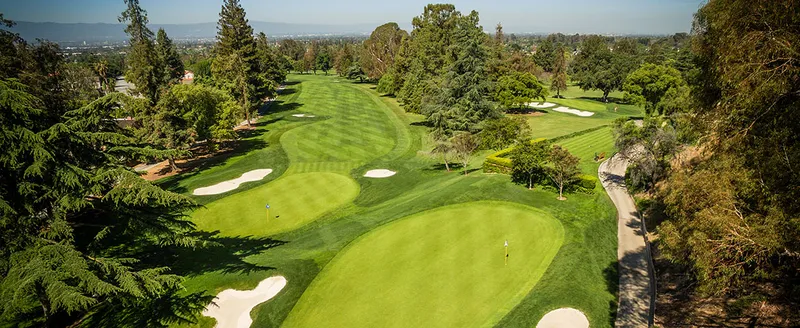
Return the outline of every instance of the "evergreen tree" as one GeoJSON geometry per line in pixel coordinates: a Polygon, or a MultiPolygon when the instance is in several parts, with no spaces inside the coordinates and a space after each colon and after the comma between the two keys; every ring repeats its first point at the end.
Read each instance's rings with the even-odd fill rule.
{"type": "Polygon", "coordinates": [[[499,116],[490,100],[490,86],[486,69],[487,51],[484,46],[484,35],[481,28],[478,24],[478,16],[475,11],[468,16],[463,17],[457,26],[457,41],[450,51],[456,54],[456,59],[448,68],[444,76],[441,87],[425,101],[423,111],[432,125],[434,135],[441,135],[450,136],[455,131],[478,131],[482,122],[487,119],[499,116]]]}
{"type": "Polygon", "coordinates": [[[279,59],[279,54],[270,46],[266,36],[262,31],[256,36],[256,52],[258,68],[257,73],[258,82],[256,86],[256,92],[259,99],[274,97],[278,86],[285,81],[288,71],[284,68],[279,59]]]}
{"type": "Polygon", "coordinates": [[[246,14],[238,0],[225,0],[222,7],[218,24],[217,43],[214,48],[215,59],[212,65],[213,76],[223,84],[239,102],[243,116],[249,127],[254,107],[258,100],[256,89],[258,71],[255,40],[253,36],[253,30],[246,18],[246,14]]]}
{"type": "Polygon", "coordinates": [[[180,82],[183,76],[185,71],[183,63],[172,41],[168,37],[163,28],[160,28],[157,33],[156,40],[156,51],[158,55],[159,61],[162,71],[162,79],[159,86],[165,87],[180,82]]]}
{"type": "Polygon", "coordinates": [[[567,63],[566,54],[567,48],[562,44],[557,45],[555,59],[553,65],[553,76],[551,84],[551,90],[556,90],[556,98],[560,98],[560,91],[567,89],[567,63]]]}
{"type": "Polygon", "coordinates": [[[332,62],[331,57],[327,49],[323,49],[323,50],[319,52],[316,58],[316,61],[315,68],[324,71],[327,76],[328,74],[329,69],[330,70],[332,66],[332,62]]]}
{"type": "Polygon", "coordinates": [[[125,0],[127,8],[121,15],[118,20],[122,23],[128,23],[125,31],[129,37],[130,48],[126,59],[127,69],[125,77],[130,82],[134,84],[135,88],[135,92],[140,94],[149,100],[152,106],[158,101],[159,92],[162,87],[163,76],[162,65],[154,44],[152,31],[147,26],[148,21],[146,11],[140,7],[138,0],[125,0]]]}
{"type": "MultiPolygon", "coordinates": [[[[337,72],[338,76],[344,76],[348,75],[348,71],[355,61],[354,52],[350,43],[346,43],[338,49],[334,57],[333,62],[333,67],[337,72]]],[[[361,67],[360,63],[358,67],[361,67]]]]}
{"type": "Polygon", "coordinates": [[[361,53],[362,53],[360,63],[370,79],[379,80],[392,68],[403,38],[407,37],[408,33],[400,28],[397,23],[392,22],[379,26],[373,31],[368,39],[364,41],[361,53]]]}

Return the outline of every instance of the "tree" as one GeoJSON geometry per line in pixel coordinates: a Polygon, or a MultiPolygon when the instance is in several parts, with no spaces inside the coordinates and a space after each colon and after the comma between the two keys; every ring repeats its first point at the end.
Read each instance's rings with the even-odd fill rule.
{"type": "Polygon", "coordinates": [[[479,142],[478,138],[474,135],[468,132],[462,132],[452,137],[452,149],[455,153],[457,157],[461,162],[463,166],[463,171],[465,175],[468,175],[468,167],[471,157],[479,147],[479,142]]]}
{"type": "Polygon", "coordinates": [[[481,146],[481,148],[499,150],[508,147],[518,140],[528,140],[530,137],[530,128],[526,120],[520,117],[512,117],[504,116],[500,118],[488,120],[484,123],[483,128],[479,134],[481,146]]]}
{"type": "Polygon", "coordinates": [[[293,61],[298,61],[302,60],[304,55],[306,51],[305,47],[296,41],[292,39],[282,39],[279,43],[278,49],[280,53],[288,58],[293,61]]]}
{"type": "Polygon", "coordinates": [[[349,79],[354,80],[358,78],[359,82],[363,82],[367,77],[367,76],[359,64],[360,63],[355,63],[348,68],[346,72],[346,77],[349,79]]]}
{"type": "Polygon", "coordinates": [[[364,41],[362,51],[360,62],[365,72],[370,79],[375,80],[380,80],[390,69],[394,65],[394,61],[400,47],[402,39],[409,34],[400,28],[397,23],[391,22],[378,27],[373,31],[368,39],[364,41]]]}
{"type": "Polygon", "coordinates": [[[316,58],[315,68],[321,70],[325,72],[325,75],[328,75],[328,71],[332,68],[332,64],[330,55],[327,49],[323,49],[323,50],[319,52],[316,58]]]}
{"type": "Polygon", "coordinates": [[[567,89],[567,60],[566,55],[567,49],[563,44],[559,44],[556,49],[555,58],[553,64],[553,76],[551,84],[551,90],[556,90],[556,98],[560,98],[560,91],[567,89]]]}
{"type": "Polygon", "coordinates": [[[352,47],[350,43],[346,43],[337,50],[333,60],[333,67],[340,76],[344,76],[347,75],[348,71],[355,63],[355,59],[352,47]]]}
{"type": "MultiPolygon", "coordinates": [[[[55,124],[44,123],[39,105],[49,100],[28,94],[26,85],[5,78],[0,81],[0,130],[0,145],[8,151],[0,155],[0,227],[4,232],[0,237],[0,296],[5,300],[0,307],[2,321],[23,326],[71,326],[102,316],[110,318],[105,326],[126,326],[128,321],[101,310],[107,304],[119,304],[121,311],[135,311],[137,305],[158,299],[177,301],[192,299],[194,303],[206,303],[212,298],[195,294],[182,296],[180,277],[166,273],[167,268],[139,261],[141,249],[171,245],[194,247],[202,245],[193,235],[193,225],[184,218],[185,212],[197,207],[189,198],[163,190],[142,179],[125,164],[131,159],[160,152],[138,146],[135,140],[118,127],[111,116],[123,95],[114,93],[67,112],[55,124]]],[[[168,323],[192,323],[201,307],[186,312],[148,313],[149,326],[164,326],[168,323]]]]}
{"type": "Polygon", "coordinates": [[[548,160],[551,164],[545,171],[559,189],[559,200],[565,200],[563,193],[564,186],[569,184],[576,180],[581,172],[579,167],[580,159],[572,154],[566,149],[558,145],[554,145],[550,151],[548,158],[548,160]]]}
{"type": "Polygon", "coordinates": [[[284,82],[288,73],[279,60],[279,54],[270,46],[266,36],[262,31],[256,37],[256,58],[257,62],[256,79],[256,96],[260,99],[275,97],[277,87],[284,82]]]}
{"type": "MultiPolygon", "coordinates": [[[[199,84],[179,84],[174,86],[163,95],[151,113],[147,115],[148,119],[139,120],[142,125],[137,132],[142,140],[150,144],[159,146],[165,149],[182,151],[185,156],[195,143],[202,140],[209,140],[213,138],[230,138],[234,136],[232,128],[236,125],[234,106],[235,102],[226,92],[212,87],[199,84]]],[[[172,155],[167,157],[171,169],[177,171],[178,167],[175,162],[176,156],[172,155]]]]}
{"type": "Polygon", "coordinates": [[[308,72],[313,69],[316,75],[316,60],[317,56],[316,43],[312,43],[312,44],[306,51],[303,57],[302,64],[303,72],[308,72]]]}
{"type": "Polygon", "coordinates": [[[452,50],[456,57],[455,61],[449,66],[439,89],[425,100],[423,113],[432,125],[434,134],[449,136],[455,131],[478,131],[480,123],[487,119],[497,117],[498,113],[489,99],[490,89],[485,68],[487,53],[482,41],[485,36],[477,24],[478,17],[476,12],[472,12],[469,16],[465,16],[459,21],[457,29],[457,41],[452,50]]]}
{"type": "Polygon", "coordinates": [[[534,183],[537,183],[545,177],[545,166],[548,160],[549,144],[543,141],[539,142],[520,141],[511,154],[512,164],[512,181],[519,183],[524,183],[530,191],[534,188],[534,183]]]}
{"type": "Polygon", "coordinates": [[[679,148],[676,131],[668,121],[658,118],[646,118],[640,128],[634,121],[617,120],[614,125],[615,145],[619,150],[620,154],[630,160],[629,172],[628,177],[631,181],[630,188],[640,188],[647,190],[654,187],[655,183],[665,177],[670,165],[670,161],[679,148]]]}
{"type": "Polygon", "coordinates": [[[161,71],[161,81],[159,84],[162,88],[174,84],[178,83],[182,80],[185,71],[183,63],[174,45],[167,35],[163,28],[160,28],[157,33],[156,40],[156,52],[158,56],[158,61],[161,71]]]}
{"type": "Polygon", "coordinates": [[[216,57],[212,64],[212,71],[214,75],[231,93],[239,102],[242,115],[250,127],[251,115],[254,109],[253,105],[258,99],[255,89],[258,69],[257,65],[255,41],[252,28],[246,18],[246,14],[238,0],[225,0],[222,7],[218,24],[217,42],[213,50],[216,57]]]}
{"type": "Polygon", "coordinates": [[[435,141],[435,145],[431,152],[432,154],[441,156],[443,162],[444,162],[446,170],[450,173],[449,159],[453,151],[454,151],[452,142],[447,139],[440,138],[435,141]]]}
{"type": "Polygon", "coordinates": [[[553,72],[554,68],[554,63],[556,59],[557,53],[557,45],[553,42],[554,35],[550,35],[544,40],[540,42],[534,54],[533,58],[534,62],[546,72],[553,72]]]}
{"type": "Polygon", "coordinates": [[[494,89],[494,100],[506,109],[517,108],[522,108],[535,99],[541,99],[543,102],[548,93],[547,89],[536,79],[536,77],[529,73],[511,72],[507,75],[500,77],[494,89]]]}
{"type": "Polygon", "coordinates": [[[586,90],[597,89],[603,91],[603,101],[608,101],[608,94],[613,91],[620,89],[631,65],[625,54],[615,55],[609,48],[604,38],[600,36],[593,35],[585,39],[582,44],[579,52],[570,66],[572,78],[577,81],[580,88],[586,90]]]}
{"type": "Polygon", "coordinates": [[[140,7],[138,0],[125,0],[127,8],[118,18],[121,23],[128,23],[125,30],[129,37],[130,49],[126,59],[127,66],[126,79],[135,85],[134,92],[142,95],[149,100],[150,104],[154,105],[158,100],[159,93],[162,88],[163,76],[162,66],[153,42],[153,32],[147,28],[148,21],[145,10],[140,7]]]}
{"type": "Polygon", "coordinates": [[[632,72],[627,78],[623,87],[625,101],[639,105],[644,107],[647,114],[661,114],[668,115],[673,113],[673,101],[681,94],[687,94],[689,91],[688,87],[681,77],[681,73],[676,69],[668,66],[652,64],[644,64],[638,69],[632,72]]]}
{"type": "Polygon", "coordinates": [[[800,50],[800,27],[797,23],[797,1],[770,1],[714,0],[708,2],[698,11],[693,29],[693,52],[698,70],[692,96],[699,107],[693,111],[697,116],[696,127],[703,132],[698,146],[705,150],[699,159],[671,169],[673,173],[665,181],[664,201],[671,218],[659,228],[665,254],[670,260],[688,266],[697,281],[698,291],[704,295],[719,295],[732,300],[756,294],[770,302],[797,302],[797,295],[788,296],[784,291],[796,289],[800,258],[799,191],[800,179],[797,166],[800,161],[799,123],[800,119],[800,66],[797,61],[800,50]],[[759,17],[757,24],[747,17],[759,17]]]}

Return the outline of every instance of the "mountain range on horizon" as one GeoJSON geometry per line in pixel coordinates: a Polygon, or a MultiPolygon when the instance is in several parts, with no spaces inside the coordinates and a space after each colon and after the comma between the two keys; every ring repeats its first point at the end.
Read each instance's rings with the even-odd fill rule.
{"type": "MultiPolygon", "coordinates": [[[[129,39],[124,30],[125,24],[97,23],[64,23],[16,21],[14,26],[9,29],[27,40],[33,40],[40,39],[55,42],[104,42],[119,42],[129,39]]],[[[301,24],[252,21],[250,23],[255,33],[263,32],[270,37],[300,35],[326,35],[337,34],[342,35],[367,34],[374,30],[379,24],[326,25],[320,24],[301,24]]],[[[212,21],[207,23],[185,24],[149,24],[148,27],[155,32],[160,28],[164,29],[173,40],[179,40],[213,38],[217,33],[217,23],[212,21]]]]}

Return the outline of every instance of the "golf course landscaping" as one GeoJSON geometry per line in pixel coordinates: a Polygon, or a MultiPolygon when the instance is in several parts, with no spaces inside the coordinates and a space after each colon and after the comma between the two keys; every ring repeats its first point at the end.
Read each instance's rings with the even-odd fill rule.
{"type": "MultiPolygon", "coordinates": [[[[270,107],[263,109],[254,129],[243,133],[239,145],[228,155],[208,161],[194,170],[158,181],[163,187],[186,195],[205,205],[189,215],[198,228],[220,241],[208,249],[175,253],[174,271],[186,277],[187,293],[204,291],[214,295],[231,288],[249,296],[277,276],[287,281],[249,312],[253,327],[364,327],[368,326],[419,327],[517,326],[532,327],[549,311],[574,307],[585,315],[593,327],[612,326],[616,310],[617,268],[616,210],[599,184],[594,192],[570,194],[567,201],[558,201],[555,188],[539,185],[534,190],[512,183],[507,175],[479,172],[484,156],[475,156],[466,176],[458,169],[448,173],[437,158],[429,155],[430,141],[420,115],[405,113],[394,98],[379,95],[372,84],[355,83],[332,76],[312,75],[291,75],[284,91],[270,107]],[[272,169],[267,176],[244,181],[221,194],[193,195],[194,190],[242,178],[248,171],[272,169]]],[[[568,99],[572,108],[598,112],[589,118],[554,112],[529,118],[535,137],[561,138],[556,142],[581,158],[581,167],[585,174],[596,174],[595,153],[614,151],[609,124],[617,117],[636,113],[613,113],[613,107],[581,106],[594,100],[568,99]]],[[[216,320],[205,316],[198,326],[214,328],[216,320]]]]}

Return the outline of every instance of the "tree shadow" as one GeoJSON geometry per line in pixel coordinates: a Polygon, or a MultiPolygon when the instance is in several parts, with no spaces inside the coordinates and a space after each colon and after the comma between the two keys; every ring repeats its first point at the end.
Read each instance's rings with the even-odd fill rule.
{"type": "MultiPolygon", "coordinates": [[[[443,163],[436,163],[438,164],[429,165],[431,166],[422,169],[422,170],[427,171],[443,171],[447,172],[447,166],[443,163]]],[[[447,173],[461,172],[462,164],[456,163],[449,163],[450,172],[447,173]]]]}
{"type": "Polygon", "coordinates": [[[286,81],[282,83],[285,86],[291,86],[296,85],[302,82],[299,81],[286,81]]]}
{"type": "Polygon", "coordinates": [[[415,126],[432,127],[432,124],[426,120],[427,121],[423,121],[415,122],[410,123],[410,125],[415,126]]]}
{"type": "Polygon", "coordinates": [[[532,108],[512,108],[505,111],[509,114],[518,115],[540,115],[547,114],[548,112],[542,109],[532,108]]]}
{"type": "Polygon", "coordinates": [[[286,102],[282,100],[275,100],[268,106],[262,106],[259,110],[259,115],[265,115],[284,112],[298,109],[303,105],[298,103],[292,102],[286,102]]]}
{"type": "Polygon", "coordinates": [[[613,327],[615,324],[619,302],[619,261],[614,261],[606,267],[603,271],[603,275],[605,279],[607,290],[610,293],[615,296],[615,300],[609,301],[609,325],[613,327]]]}
{"type": "Polygon", "coordinates": [[[181,247],[177,246],[163,248],[145,249],[140,256],[142,263],[167,266],[171,268],[171,273],[188,277],[196,276],[209,272],[220,272],[228,274],[245,274],[253,272],[276,269],[274,267],[258,265],[246,261],[247,257],[259,254],[270,249],[286,244],[287,242],[264,237],[236,237],[220,236],[218,231],[211,232],[199,231],[195,235],[208,244],[204,247],[181,247]]]}
{"type": "Polygon", "coordinates": [[[614,103],[621,104],[628,104],[621,98],[608,96],[607,101],[603,101],[602,97],[593,97],[581,96],[583,97],[578,97],[578,99],[589,100],[600,102],[606,104],[614,103]]]}

